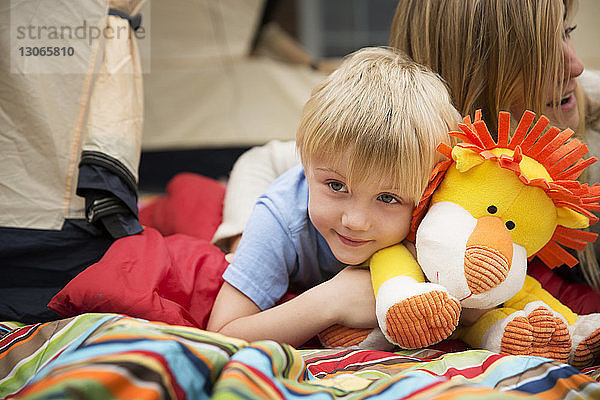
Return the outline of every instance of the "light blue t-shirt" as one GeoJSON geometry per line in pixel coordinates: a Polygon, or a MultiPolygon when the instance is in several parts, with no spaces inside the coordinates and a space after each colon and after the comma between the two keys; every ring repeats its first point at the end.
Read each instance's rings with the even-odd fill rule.
{"type": "Polygon", "coordinates": [[[273,307],[289,288],[292,292],[300,292],[308,289],[331,278],[345,266],[335,258],[324,238],[316,229],[308,217],[308,186],[302,165],[298,165],[280,176],[258,200],[249,219],[231,265],[226,270],[223,275],[224,280],[246,295],[262,310],[273,307]]]}

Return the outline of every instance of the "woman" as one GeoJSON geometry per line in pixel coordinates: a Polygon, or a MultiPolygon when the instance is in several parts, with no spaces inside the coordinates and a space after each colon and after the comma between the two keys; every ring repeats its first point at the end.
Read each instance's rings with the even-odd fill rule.
{"type": "MultiPolygon", "coordinates": [[[[401,49],[418,62],[428,66],[440,74],[449,86],[456,107],[462,115],[473,115],[476,109],[482,109],[489,127],[496,126],[498,111],[506,110],[519,117],[526,108],[539,115],[544,114],[558,127],[573,129],[590,147],[596,156],[600,155],[600,105],[600,75],[587,72],[584,88],[577,83],[583,71],[583,63],[576,57],[570,35],[575,28],[570,22],[576,6],[576,0],[522,0],[500,1],[466,0],[459,2],[452,0],[399,0],[391,29],[390,46],[401,49]]],[[[224,220],[214,239],[227,247],[228,239],[234,248],[256,196],[264,190],[273,179],[297,161],[292,155],[294,142],[269,144],[251,150],[240,158],[233,170],[225,201],[224,220]]],[[[598,290],[600,286],[600,272],[593,248],[589,246],[585,253],[580,255],[581,264],[579,268],[587,283],[598,290]]],[[[600,168],[596,167],[590,175],[590,181],[600,181],[600,168]]]]}
{"type": "MultiPolygon", "coordinates": [[[[598,150],[600,128],[598,124],[599,106],[586,96],[578,80],[584,68],[574,49],[570,35],[576,27],[571,22],[577,0],[527,0],[493,1],[471,0],[459,2],[452,0],[399,0],[391,28],[390,45],[404,51],[416,61],[429,66],[440,74],[449,86],[456,108],[464,115],[473,115],[476,109],[481,109],[489,126],[496,126],[499,110],[509,110],[513,116],[519,117],[525,109],[547,116],[552,124],[563,129],[570,128],[594,150],[598,150]]],[[[579,254],[581,265],[579,269],[588,285],[600,290],[600,271],[592,245],[583,254],[579,254]]],[[[587,178],[593,182],[600,181],[600,174],[597,166],[587,178]]]]}
{"type": "Polygon", "coordinates": [[[551,0],[537,1],[522,0],[502,1],[489,1],[471,0],[459,2],[449,0],[400,0],[391,26],[390,45],[403,50],[416,61],[429,66],[439,73],[450,87],[456,107],[465,115],[472,114],[477,109],[482,109],[485,119],[492,126],[496,126],[498,111],[507,110],[518,116],[527,108],[539,114],[544,114],[558,127],[576,129],[582,127],[578,111],[583,104],[577,101],[574,91],[577,86],[577,78],[583,71],[583,64],[575,54],[570,35],[576,27],[569,22],[573,12],[574,0],[551,0]]]}

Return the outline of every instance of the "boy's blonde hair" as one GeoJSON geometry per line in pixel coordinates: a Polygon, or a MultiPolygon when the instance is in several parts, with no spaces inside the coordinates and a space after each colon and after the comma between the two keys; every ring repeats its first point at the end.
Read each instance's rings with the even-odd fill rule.
{"type": "Polygon", "coordinates": [[[562,41],[564,37],[563,19],[568,21],[576,8],[576,0],[464,0],[399,0],[390,32],[390,46],[400,49],[417,62],[425,65],[441,75],[450,88],[454,104],[462,115],[473,115],[476,109],[482,109],[483,115],[489,126],[497,126],[498,111],[509,110],[519,96],[523,96],[525,106],[540,116],[545,110],[548,93],[553,92],[555,98],[560,97],[564,86],[562,41]]]}
{"type": "Polygon", "coordinates": [[[297,134],[296,142],[305,168],[309,169],[314,160],[320,158],[333,159],[333,163],[347,163],[349,184],[370,179],[392,179],[403,198],[417,203],[426,187],[431,170],[442,158],[435,150],[439,143],[452,143],[447,131],[456,129],[460,116],[451,104],[447,88],[437,74],[411,60],[399,51],[387,48],[376,47],[362,49],[346,57],[340,66],[315,89],[304,108],[297,134]]]}

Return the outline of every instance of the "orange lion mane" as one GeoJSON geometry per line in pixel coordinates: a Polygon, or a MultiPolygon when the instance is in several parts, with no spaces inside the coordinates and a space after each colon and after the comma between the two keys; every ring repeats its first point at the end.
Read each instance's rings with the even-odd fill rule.
{"type": "MultiPolygon", "coordinates": [[[[463,142],[456,145],[473,151],[486,160],[495,160],[499,167],[513,171],[523,184],[542,188],[556,207],[566,207],[585,215],[589,220],[590,225],[597,223],[599,219],[590,211],[600,211],[600,184],[589,185],[576,180],[587,167],[597,161],[595,156],[584,160],[583,156],[588,153],[587,145],[572,137],[575,133],[569,128],[562,131],[554,126],[547,128],[549,121],[547,117],[541,116],[531,128],[536,113],[529,111],[524,112],[511,139],[510,136],[510,112],[500,112],[498,123],[498,142],[494,141],[485,123],[481,118],[481,111],[477,109],[473,123],[468,115],[459,126],[461,132],[449,132],[463,142]],[[522,174],[519,164],[523,155],[533,158],[544,167],[552,179],[549,183],[546,179],[529,179],[522,174]],[[489,150],[500,148],[513,150],[513,155],[505,155],[497,156],[489,150]]],[[[579,261],[561,246],[565,246],[577,250],[583,250],[588,242],[596,241],[597,234],[589,232],[557,225],[551,239],[545,246],[532,256],[537,255],[550,269],[565,263],[571,267],[579,261]]],[[[417,227],[425,214],[432,195],[442,180],[453,161],[451,156],[452,148],[445,144],[440,144],[437,150],[449,159],[437,164],[432,173],[427,187],[412,215],[410,240],[414,240],[417,227]]]]}

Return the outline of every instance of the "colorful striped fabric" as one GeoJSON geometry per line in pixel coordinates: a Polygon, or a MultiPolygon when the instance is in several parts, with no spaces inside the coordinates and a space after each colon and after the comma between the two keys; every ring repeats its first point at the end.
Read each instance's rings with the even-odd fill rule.
{"type": "Polygon", "coordinates": [[[390,377],[401,376],[405,379],[411,378],[413,386],[399,396],[412,395],[420,390],[435,393],[435,387],[451,383],[474,386],[481,388],[493,388],[505,393],[509,391],[523,392],[547,399],[600,397],[600,387],[597,382],[568,365],[544,358],[501,355],[482,350],[473,350],[446,354],[432,350],[405,350],[394,353],[378,352],[362,350],[348,350],[344,351],[322,350],[304,354],[307,368],[313,376],[323,379],[347,378],[349,371],[353,379],[374,380],[386,379],[390,377]]]}
{"type": "Polygon", "coordinates": [[[385,352],[350,349],[297,350],[287,345],[266,341],[250,343],[189,327],[174,326],[111,314],[87,314],[44,324],[21,326],[3,324],[8,332],[0,340],[0,398],[47,399],[55,398],[132,399],[202,399],[207,398],[342,399],[412,399],[423,398],[462,399],[504,399],[535,395],[543,399],[568,399],[600,398],[600,389],[595,368],[582,373],[569,366],[543,358],[503,356],[485,351],[470,351],[448,353],[427,349],[419,351],[385,352]]]}

